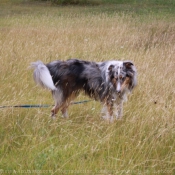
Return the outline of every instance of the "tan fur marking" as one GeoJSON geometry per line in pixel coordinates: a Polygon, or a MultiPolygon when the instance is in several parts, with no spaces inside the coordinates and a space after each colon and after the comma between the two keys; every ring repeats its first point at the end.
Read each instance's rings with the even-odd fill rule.
{"type": "Polygon", "coordinates": [[[61,110],[64,117],[65,112],[66,113],[69,106],[72,100],[74,100],[76,96],[77,95],[73,92],[69,98],[60,106],[55,105],[52,109],[51,112],[53,117],[54,116],[58,113],[58,112],[61,108],[61,110]]]}
{"type": "Polygon", "coordinates": [[[127,88],[128,88],[131,81],[129,77],[126,77],[126,78],[121,87],[121,92],[125,91],[123,90],[127,88]]]}

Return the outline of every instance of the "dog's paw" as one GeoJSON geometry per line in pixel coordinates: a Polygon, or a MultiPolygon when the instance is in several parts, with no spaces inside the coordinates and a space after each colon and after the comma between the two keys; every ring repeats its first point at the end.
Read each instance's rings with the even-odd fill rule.
{"type": "Polygon", "coordinates": [[[53,113],[51,113],[51,119],[56,119],[56,115],[53,113]]]}
{"type": "Polygon", "coordinates": [[[68,112],[67,114],[67,110],[66,112],[62,113],[62,117],[66,119],[70,118],[69,117],[68,112]]]}
{"type": "Polygon", "coordinates": [[[122,120],[122,116],[116,116],[116,120],[122,120]]]}
{"type": "Polygon", "coordinates": [[[100,117],[104,120],[109,120],[109,116],[104,115],[105,116],[100,117]]]}
{"type": "Polygon", "coordinates": [[[114,120],[113,116],[107,116],[105,115],[101,117],[102,119],[109,122],[109,123],[113,123],[114,121],[114,120]]]}

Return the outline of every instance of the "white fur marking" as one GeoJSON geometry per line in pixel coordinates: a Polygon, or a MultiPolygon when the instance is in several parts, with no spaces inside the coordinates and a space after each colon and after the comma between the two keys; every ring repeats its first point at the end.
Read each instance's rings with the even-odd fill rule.
{"type": "Polygon", "coordinates": [[[118,80],[117,85],[117,92],[120,92],[121,88],[120,80],[118,80]]]}
{"type": "Polygon", "coordinates": [[[54,84],[53,85],[53,81],[49,71],[45,65],[38,65],[38,69],[40,70],[40,78],[41,82],[45,85],[44,86],[52,90],[56,90],[56,88],[54,84]]]}

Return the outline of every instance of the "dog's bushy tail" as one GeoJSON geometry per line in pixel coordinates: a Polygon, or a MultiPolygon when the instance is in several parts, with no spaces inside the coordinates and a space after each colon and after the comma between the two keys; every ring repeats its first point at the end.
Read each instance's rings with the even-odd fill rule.
{"type": "Polygon", "coordinates": [[[31,63],[31,67],[35,69],[34,70],[33,76],[34,80],[36,83],[37,84],[44,88],[51,90],[56,90],[56,88],[54,84],[50,73],[48,69],[44,63],[40,61],[35,62],[31,63]]]}

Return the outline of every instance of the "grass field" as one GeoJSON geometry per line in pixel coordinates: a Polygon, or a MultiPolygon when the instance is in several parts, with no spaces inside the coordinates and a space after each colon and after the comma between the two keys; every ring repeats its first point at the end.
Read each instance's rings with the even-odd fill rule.
{"type": "MultiPolygon", "coordinates": [[[[120,4],[92,6],[73,6],[56,7],[46,3],[9,3],[5,0],[0,5],[0,99],[0,105],[35,104],[54,104],[50,92],[37,87],[32,78],[32,71],[28,68],[31,62],[38,60],[47,62],[58,59],[65,60],[71,58],[77,58],[94,61],[111,60],[132,60],[136,65],[138,72],[138,85],[124,107],[124,115],[122,120],[109,124],[100,119],[100,104],[94,101],[84,104],[72,105],[69,110],[70,118],[66,120],[59,114],[56,120],[50,120],[50,108],[36,108],[32,109],[14,108],[6,108],[0,109],[0,174],[96,174],[143,175],[162,174],[175,175],[175,15],[175,8],[169,4],[154,5],[144,4],[120,4]]],[[[79,101],[89,99],[82,94],[76,99],[79,101]]]]}

